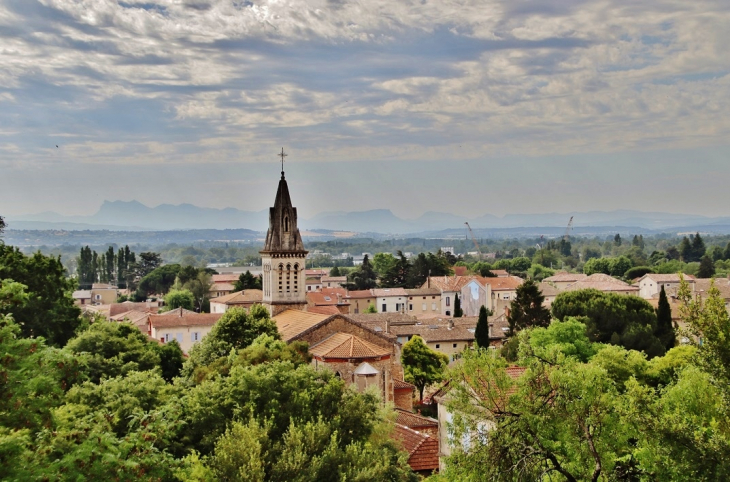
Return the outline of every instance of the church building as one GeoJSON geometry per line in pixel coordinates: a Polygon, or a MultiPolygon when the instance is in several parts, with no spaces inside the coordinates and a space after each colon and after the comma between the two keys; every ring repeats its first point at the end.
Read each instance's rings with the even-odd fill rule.
{"type": "Polygon", "coordinates": [[[269,225],[264,248],[260,253],[262,257],[262,281],[263,297],[262,302],[268,309],[272,317],[288,309],[303,310],[306,306],[306,286],[304,273],[305,261],[308,252],[304,248],[300,233],[297,224],[297,211],[291,201],[283,169],[282,170],[274,205],[270,208],[269,219],[269,225]]]}

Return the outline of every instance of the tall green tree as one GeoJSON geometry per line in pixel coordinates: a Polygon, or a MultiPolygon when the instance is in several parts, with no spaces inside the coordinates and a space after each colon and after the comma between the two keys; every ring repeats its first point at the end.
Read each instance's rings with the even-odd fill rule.
{"type": "Polygon", "coordinates": [[[684,236],[678,248],[679,253],[682,261],[685,262],[690,262],[694,261],[694,255],[690,241],[686,236],[684,236]]]}
{"type": "Polygon", "coordinates": [[[410,274],[410,264],[402,251],[397,251],[396,261],[380,279],[380,285],[385,288],[391,288],[400,287],[404,288],[407,286],[410,274]]]}
{"type": "MultiPolygon", "coordinates": [[[[22,335],[26,337],[44,337],[49,344],[62,347],[73,336],[80,323],[80,309],[75,306],[71,295],[75,287],[74,282],[66,277],[66,272],[59,258],[48,257],[38,253],[27,257],[17,248],[6,245],[0,245],[0,280],[8,279],[26,285],[28,298],[22,305],[14,307],[12,311],[14,318],[21,328],[22,335]]],[[[10,313],[0,309],[0,315],[10,313]]]]}
{"type": "Polygon", "coordinates": [[[706,254],[701,257],[700,262],[699,269],[697,273],[698,278],[711,278],[715,273],[715,269],[713,260],[706,254]]]}
{"type": "Polygon", "coordinates": [[[172,289],[165,297],[165,306],[171,310],[182,308],[188,310],[193,311],[195,307],[195,299],[193,293],[186,289],[172,289]]]}
{"type": "Polygon", "coordinates": [[[178,264],[168,264],[155,269],[146,275],[140,280],[137,288],[138,298],[144,299],[154,294],[163,295],[169,292],[175,283],[177,277],[182,267],[178,264]]]}
{"type": "Polygon", "coordinates": [[[692,257],[691,261],[700,261],[702,257],[706,254],[706,249],[704,241],[701,237],[699,231],[691,238],[691,251],[692,257]]]}
{"type": "Polygon", "coordinates": [[[478,347],[486,348],[490,346],[490,339],[489,326],[488,319],[489,313],[486,306],[482,305],[480,308],[478,319],[475,330],[475,341],[478,347]]]}
{"type": "Polygon", "coordinates": [[[238,279],[234,284],[234,291],[240,291],[248,289],[261,289],[261,278],[255,276],[248,270],[241,274],[238,279]]]}
{"type": "Polygon", "coordinates": [[[348,274],[348,288],[355,290],[365,290],[375,288],[377,285],[377,276],[371,264],[367,255],[365,255],[362,264],[348,274]]]}
{"type": "Polygon", "coordinates": [[[426,345],[420,336],[416,335],[403,345],[401,353],[401,361],[403,365],[406,381],[415,385],[419,391],[420,400],[423,401],[423,393],[426,386],[438,382],[442,380],[444,371],[449,361],[448,356],[439,352],[433,350],[426,345]]]}
{"type": "Polygon", "coordinates": [[[201,342],[195,345],[191,351],[183,371],[186,377],[192,377],[196,369],[210,364],[223,357],[227,357],[234,350],[242,349],[252,344],[255,339],[261,335],[268,335],[276,339],[281,339],[276,323],[269,316],[268,310],[263,305],[255,304],[247,311],[242,308],[232,308],[225,312],[201,342]]]}
{"type": "Polygon", "coordinates": [[[551,320],[550,311],[543,306],[544,298],[537,284],[532,280],[528,279],[516,289],[516,298],[512,302],[508,318],[508,322],[510,327],[510,335],[514,335],[517,331],[531,327],[544,327],[549,325],[551,320]]]}
{"type": "Polygon", "coordinates": [[[655,309],[645,300],[635,296],[606,293],[592,289],[561,292],[551,304],[552,315],[555,319],[563,321],[568,317],[577,317],[585,322],[589,338],[593,341],[618,345],[626,348],[645,352],[649,358],[663,355],[665,351],[664,345],[655,335],[657,323],[655,309]]]}
{"type": "Polygon", "coordinates": [[[455,294],[454,303],[454,312],[453,317],[455,318],[459,318],[463,316],[463,311],[461,307],[461,304],[460,299],[457,292],[457,294],[455,294]]]}
{"type": "Polygon", "coordinates": [[[670,305],[663,285],[662,284],[659,296],[658,305],[656,310],[657,326],[655,333],[656,337],[661,341],[667,351],[674,347],[676,343],[676,335],[672,319],[671,307],[670,305]]]}

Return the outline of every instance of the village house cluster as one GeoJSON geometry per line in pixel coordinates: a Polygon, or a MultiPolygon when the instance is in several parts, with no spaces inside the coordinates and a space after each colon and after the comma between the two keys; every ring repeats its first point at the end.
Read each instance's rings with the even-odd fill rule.
{"type": "MultiPolygon", "coordinates": [[[[426,474],[438,470],[440,458],[450,453],[447,425],[451,416],[444,404],[444,394],[440,389],[428,398],[438,405],[438,419],[433,419],[413,412],[414,386],[404,380],[404,371],[400,361],[401,346],[418,334],[431,349],[447,355],[452,362],[473,345],[479,310],[483,306],[489,309],[489,342],[491,347],[501,347],[508,331],[507,315],[523,280],[504,271],[494,271],[495,277],[468,276],[461,268],[452,276],[429,277],[421,287],[414,289],[393,288],[352,291],[345,288],[346,277],[330,276],[325,269],[305,269],[306,252],[297,225],[297,212],[291,201],[283,171],[274,204],[270,211],[270,224],[262,252],[262,288],[233,292],[238,273],[213,274],[209,313],[198,313],[181,308],[161,313],[158,302],[116,303],[117,291],[113,286],[94,284],[90,290],[76,291],[73,296],[77,304],[105,315],[111,320],[131,322],[151,338],[163,344],[175,339],[186,353],[206,336],[224,313],[235,306],[246,309],[257,303],[267,308],[285,342],[302,341],[308,342],[314,368],[330,370],[358,390],[376,390],[384,401],[392,404],[396,412],[396,435],[409,454],[409,463],[415,471],[426,474]],[[457,296],[464,316],[453,317],[457,296]]],[[[538,284],[548,308],[560,292],[592,288],[604,292],[641,296],[656,306],[661,286],[675,304],[679,275],[648,274],[630,284],[604,274],[591,275],[559,273],[538,284]]],[[[687,277],[691,290],[700,297],[709,290],[710,280],[687,277]]],[[[730,307],[730,285],[726,279],[716,284],[730,307]]],[[[509,373],[517,378],[519,371],[516,367],[509,373]]]]}

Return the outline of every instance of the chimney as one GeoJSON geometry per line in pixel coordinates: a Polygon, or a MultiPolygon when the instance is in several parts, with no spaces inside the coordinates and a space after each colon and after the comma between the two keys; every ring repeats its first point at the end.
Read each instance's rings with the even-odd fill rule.
{"type": "Polygon", "coordinates": [[[448,322],[448,329],[451,330],[454,328],[454,320],[452,319],[451,318],[448,322]]]}
{"type": "Polygon", "coordinates": [[[337,296],[338,304],[342,304],[342,298],[341,294],[338,293],[337,296]]]}
{"type": "Polygon", "coordinates": [[[488,323],[488,334],[489,338],[491,338],[493,337],[492,332],[493,327],[493,323],[488,323]]]}
{"type": "Polygon", "coordinates": [[[390,320],[386,319],[385,324],[385,331],[386,333],[390,333],[390,320]]]}

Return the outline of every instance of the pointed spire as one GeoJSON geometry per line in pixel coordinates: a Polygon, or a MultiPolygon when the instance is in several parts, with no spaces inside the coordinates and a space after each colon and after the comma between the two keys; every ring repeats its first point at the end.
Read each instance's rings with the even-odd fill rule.
{"type": "Polygon", "coordinates": [[[274,205],[270,210],[269,221],[269,227],[263,252],[305,252],[303,244],[299,230],[297,226],[297,209],[292,205],[286,181],[282,170],[282,176],[279,183],[274,205]]]}

